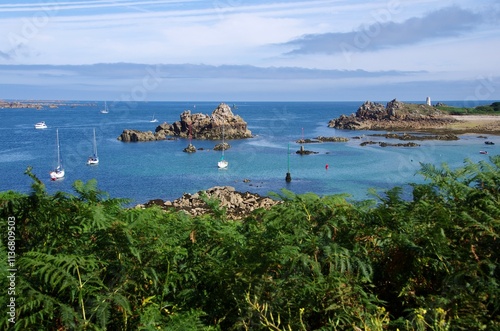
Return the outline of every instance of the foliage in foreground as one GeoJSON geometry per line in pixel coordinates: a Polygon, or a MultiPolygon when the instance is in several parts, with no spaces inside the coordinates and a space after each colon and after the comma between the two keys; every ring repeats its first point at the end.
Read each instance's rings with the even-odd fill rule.
{"type": "MultiPolygon", "coordinates": [[[[0,315],[1,328],[20,330],[412,330],[492,330],[500,328],[499,274],[500,160],[498,156],[477,164],[467,161],[460,170],[423,164],[420,173],[428,179],[428,184],[413,185],[413,197],[409,201],[402,198],[401,189],[395,188],[378,197],[378,201],[348,202],[344,196],[296,195],[285,190],[278,196],[284,202],[267,211],[261,210],[241,222],[228,221],[216,201],[212,201],[213,213],[198,217],[151,208],[143,210],[122,208],[123,200],[109,198],[97,189],[95,181],[74,183],[75,195],[60,193],[49,195],[41,182],[34,177],[33,191],[30,195],[8,192],[0,193],[0,213],[2,221],[14,217],[16,221],[16,324],[10,323],[6,314],[0,315]]],[[[2,258],[0,281],[5,290],[8,286],[6,258],[2,258]]],[[[6,256],[7,234],[2,230],[1,255],[6,256]]],[[[1,295],[0,305],[5,308],[10,297],[1,295]]]]}

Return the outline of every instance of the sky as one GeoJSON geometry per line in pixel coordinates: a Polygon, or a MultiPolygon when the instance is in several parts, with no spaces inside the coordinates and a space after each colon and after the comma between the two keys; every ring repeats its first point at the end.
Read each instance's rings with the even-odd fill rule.
{"type": "Polygon", "coordinates": [[[496,0],[307,0],[183,0],[85,0],[0,1],[0,99],[27,99],[167,101],[382,101],[395,99],[418,101],[430,97],[432,101],[461,100],[470,105],[500,98],[500,2],[496,0]]]}

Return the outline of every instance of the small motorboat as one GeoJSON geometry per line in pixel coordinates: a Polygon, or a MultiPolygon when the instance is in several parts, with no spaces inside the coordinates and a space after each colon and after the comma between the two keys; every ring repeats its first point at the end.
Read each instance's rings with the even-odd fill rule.
{"type": "Polygon", "coordinates": [[[485,144],[488,145],[494,145],[494,142],[490,141],[485,141],[485,144]]]}
{"type": "Polygon", "coordinates": [[[35,129],[47,129],[47,126],[45,122],[44,121],[40,121],[42,122],[39,122],[34,125],[35,129]]]}
{"type": "Polygon", "coordinates": [[[482,150],[478,153],[483,154],[488,154],[488,152],[483,150],[482,150]]]}

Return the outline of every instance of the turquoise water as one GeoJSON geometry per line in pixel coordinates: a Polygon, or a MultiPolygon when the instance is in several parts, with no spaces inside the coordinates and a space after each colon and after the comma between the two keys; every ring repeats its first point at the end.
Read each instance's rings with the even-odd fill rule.
{"type": "MultiPolygon", "coordinates": [[[[368,188],[374,188],[379,191],[412,182],[421,182],[422,178],[414,173],[420,168],[419,162],[438,164],[445,162],[452,167],[461,166],[467,157],[477,162],[497,153],[500,137],[488,136],[497,145],[484,145],[484,139],[474,134],[461,136],[459,141],[439,141],[417,142],[423,146],[411,148],[370,146],[360,147],[362,140],[386,140],[369,136],[372,132],[335,130],[327,127],[329,119],[355,112],[363,102],[236,102],[238,109],[234,112],[245,120],[255,137],[251,139],[228,141],[232,147],[225,152],[230,168],[223,170],[216,168],[220,153],[212,150],[218,141],[192,141],[196,147],[205,149],[192,154],[182,152],[189,142],[183,139],[140,143],[122,143],[116,139],[124,129],[154,130],[158,124],[177,121],[181,112],[190,108],[192,112],[211,113],[219,102],[198,102],[194,104],[183,102],[108,103],[110,114],[100,114],[101,105],[67,106],[51,109],[0,109],[1,118],[0,127],[1,142],[0,151],[0,191],[11,190],[30,192],[31,180],[23,173],[28,166],[32,166],[34,172],[47,186],[50,193],[59,190],[71,192],[73,182],[78,179],[86,181],[93,178],[97,179],[99,188],[114,197],[130,198],[133,203],[142,203],[152,199],[174,200],[186,192],[191,193],[217,185],[230,185],[241,191],[249,191],[265,195],[286,188],[296,193],[313,192],[321,195],[347,193],[355,200],[368,199],[368,188]],[[351,138],[347,143],[306,144],[306,148],[319,154],[301,156],[294,153],[301,147],[294,142],[301,138],[313,138],[319,136],[342,136],[351,138]],[[61,149],[66,176],[62,181],[50,182],[49,173],[56,165],[56,150],[55,131],[58,127],[61,149]],[[92,131],[95,127],[100,162],[99,166],[86,166],[86,159],[92,152],[92,131]],[[34,130],[34,123],[45,120],[49,128],[45,130],[34,130]],[[292,183],[284,183],[289,161],[292,183]],[[153,114],[160,123],[150,123],[153,114]],[[488,150],[488,155],[479,154],[479,150],[488,150]],[[362,139],[352,139],[363,134],[362,139]]],[[[457,102],[444,102],[451,105],[461,105],[457,102]]]]}

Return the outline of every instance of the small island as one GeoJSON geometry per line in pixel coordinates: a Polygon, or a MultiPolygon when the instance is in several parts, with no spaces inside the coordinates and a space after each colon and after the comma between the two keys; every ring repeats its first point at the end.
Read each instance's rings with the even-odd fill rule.
{"type": "Polygon", "coordinates": [[[332,128],[350,130],[379,130],[402,131],[415,131],[449,133],[489,133],[500,134],[500,116],[499,107],[500,103],[494,103],[490,106],[481,106],[476,109],[449,107],[443,104],[438,104],[434,106],[427,104],[422,104],[404,103],[394,99],[385,106],[383,104],[367,101],[360,106],[356,113],[348,116],[344,115],[330,121],[327,125],[332,128]]]}
{"type": "Polygon", "coordinates": [[[124,142],[132,142],[164,140],[168,137],[172,137],[189,138],[205,140],[221,140],[224,134],[224,139],[236,139],[253,138],[252,134],[247,124],[240,116],[232,114],[231,107],[224,103],[220,103],[216,109],[210,115],[199,113],[192,114],[190,110],[184,111],[180,116],[180,120],[172,124],[166,123],[161,124],[156,128],[155,133],[148,131],[131,130],[125,129],[117,139],[124,142]]]}

